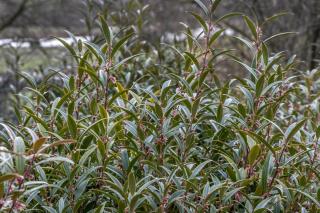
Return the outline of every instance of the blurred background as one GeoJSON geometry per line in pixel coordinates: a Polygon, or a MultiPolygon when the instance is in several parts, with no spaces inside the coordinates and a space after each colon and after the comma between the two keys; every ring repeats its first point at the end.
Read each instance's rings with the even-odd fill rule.
{"type": "MultiPolygon", "coordinates": [[[[160,39],[170,42],[180,38],[183,27],[180,22],[187,23],[192,29],[197,30],[197,25],[186,11],[200,11],[193,0],[0,0],[0,118],[8,119],[13,112],[10,106],[12,102],[18,102],[17,94],[24,86],[20,73],[25,72],[38,77],[39,81],[48,69],[63,69],[70,64],[68,56],[53,36],[67,38],[69,37],[66,30],[71,32],[77,36],[85,37],[91,40],[98,33],[96,21],[98,13],[108,14],[112,20],[112,24],[123,27],[134,23],[139,29],[141,38],[151,43],[158,44],[160,39]]],[[[285,51],[288,56],[295,54],[301,62],[299,68],[303,70],[312,70],[318,66],[320,55],[320,0],[223,0],[217,12],[217,17],[232,11],[242,12],[248,15],[253,19],[261,23],[267,18],[278,13],[287,13],[278,19],[273,24],[264,26],[263,33],[266,37],[281,32],[297,32],[280,38],[275,43],[271,43],[272,51],[285,51]]],[[[243,21],[241,17],[236,17],[222,23],[222,27],[228,29],[228,35],[248,38],[243,21]]],[[[244,48],[233,39],[227,39],[220,44],[227,47],[231,45],[234,47],[239,45],[240,55],[245,59],[248,54],[248,50],[244,48]]],[[[225,65],[223,72],[228,74],[237,75],[241,73],[238,68],[231,65],[225,65]]]]}

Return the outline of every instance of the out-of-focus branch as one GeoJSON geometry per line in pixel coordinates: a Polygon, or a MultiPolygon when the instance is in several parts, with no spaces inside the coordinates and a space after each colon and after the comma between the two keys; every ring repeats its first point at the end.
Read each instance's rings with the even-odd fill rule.
{"type": "Polygon", "coordinates": [[[21,16],[26,8],[26,6],[29,0],[23,0],[20,4],[16,11],[6,20],[5,20],[1,23],[0,24],[0,32],[2,31],[13,24],[18,17],[21,16]]]}
{"type": "Polygon", "coordinates": [[[253,2],[252,9],[254,12],[259,22],[262,22],[263,21],[265,17],[264,16],[264,10],[262,4],[261,6],[261,1],[258,0],[254,0],[253,2]]]}
{"type": "Polygon", "coordinates": [[[316,60],[318,55],[319,47],[317,41],[320,40],[320,22],[319,24],[320,19],[318,15],[320,11],[320,5],[319,1],[315,1],[314,4],[312,16],[313,18],[312,23],[315,23],[309,28],[313,29],[311,31],[311,53],[310,64],[310,68],[311,70],[317,67],[318,65],[317,61],[316,60]]]}

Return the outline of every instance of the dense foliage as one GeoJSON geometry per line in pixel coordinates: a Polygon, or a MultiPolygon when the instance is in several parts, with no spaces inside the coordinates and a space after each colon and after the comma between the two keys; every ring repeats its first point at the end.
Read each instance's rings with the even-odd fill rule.
{"type": "Polygon", "coordinates": [[[268,38],[263,37],[263,26],[278,16],[274,16],[261,23],[256,23],[247,16],[233,12],[215,20],[213,13],[221,0],[216,0],[207,6],[196,0],[204,15],[190,13],[199,23],[203,30],[198,36],[185,24],[185,39],[155,47],[143,41],[139,35],[139,28],[143,27],[143,23],[139,21],[126,28],[109,27],[105,16],[100,16],[101,37],[92,42],[74,38],[72,46],[58,38],[73,57],[77,65],[73,68],[73,73],[53,72],[39,83],[26,73],[22,75],[29,86],[23,91],[21,108],[16,110],[18,124],[1,123],[0,151],[0,210],[6,212],[97,212],[316,212],[320,209],[319,169],[319,139],[320,135],[318,93],[320,85],[318,70],[300,73],[294,69],[295,57],[287,57],[284,52],[272,53],[267,43],[285,32],[268,38]],[[235,36],[252,54],[252,59],[249,63],[236,56],[236,50],[215,49],[216,42],[225,35],[224,30],[216,27],[218,23],[233,16],[242,16],[252,36],[252,41],[235,36]],[[226,57],[242,66],[248,73],[248,78],[238,78],[225,82],[220,81],[215,69],[217,63],[226,57]]]}

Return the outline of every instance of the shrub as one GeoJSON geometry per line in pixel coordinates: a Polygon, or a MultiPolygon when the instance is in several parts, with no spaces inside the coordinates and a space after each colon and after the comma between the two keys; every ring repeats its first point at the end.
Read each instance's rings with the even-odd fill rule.
{"type": "MultiPolygon", "coordinates": [[[[202,35],[194,35],[186,24],[186,39],[173,45],[165,45],[158,49],[137,39],[134,35],[134,28],[116,29],[109,27],[104,17],[100,16],[102,39],[94,43],[74,38],[76,43],[72,46],[59,39],[73,57],[77,64],[74,75],[67,75],[57,71],[38,84],[28,75],[23,76],[29,85],[22,108],[16,112],[19,124],[2,123],[1,144],[0,209],[10,212],[21,210],[39,212],[262,212],[316,212],[320,206],[318,141],[320,137],[318,95],[319,83],[317,79],[319,72],[315,70],[299,75],[294,71],[295,57],[287,59],[283,52],[272,54],[267,45],[269,41],[279,35],[266,38],[262,35],[264,23],[258,24],[245,15],[233,12],[213,21],[212,16],[220,1],[216,0],[209,7],[196,0],[203,11],[203,16],[191,13],[203,29],[202,35]],[[232,51],[213,48],[219,37],[224,35],[222,30],[216,28],[218,22],[236,15],[241,15],[252,35],[252,41],[237,37],[252,53],[252,59],[249,63],[233,55],[232,51]],[[216,75],[215,66],[220,57],[227,57],[239,64],[248,72],[248,77],[221,82],[216,75]]],[[[274,20],[275,16],[265,21],[274,20]]]]}

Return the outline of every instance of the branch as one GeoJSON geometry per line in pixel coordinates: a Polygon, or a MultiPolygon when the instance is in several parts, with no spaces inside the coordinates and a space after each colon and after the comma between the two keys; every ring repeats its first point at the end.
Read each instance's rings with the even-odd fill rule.
{"type": "Polygon", "coordinates": [[[16,13],[15,11],[11,17],[10,16],[8,20],[4,21],[5,22],[0,25],[0,32],[4,30],[6,28],[13,24],[18,17],[22,15],[26,7],[26,5],[29,0],[23,0],[16,11],[16,13]]]}

